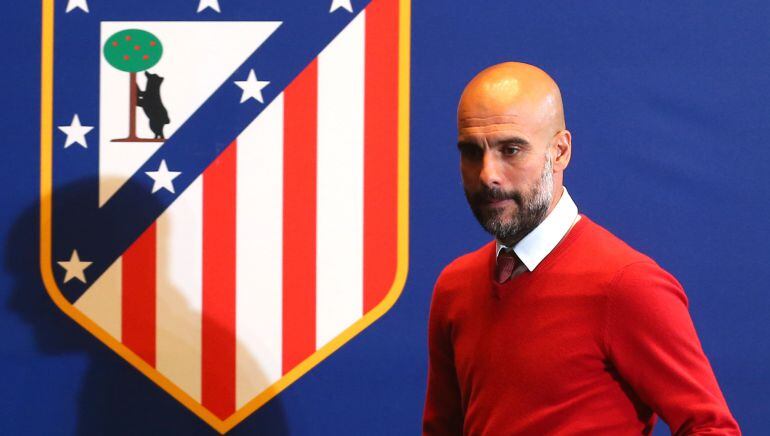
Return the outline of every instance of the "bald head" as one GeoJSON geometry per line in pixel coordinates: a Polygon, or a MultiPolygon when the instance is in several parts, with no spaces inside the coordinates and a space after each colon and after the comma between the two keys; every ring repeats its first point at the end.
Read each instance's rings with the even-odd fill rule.
{"type": "Polygon", "coordinates": [[[461,171],[465,193],[474,214],[485,229],[507,245],[515,243],[537,226],[555,206],[562,194],[563,173],[569,162],[571,154],[571,133],[566,130],[560,91],[553,79],[537,67],[525,63],[509,62],[487,68],[472,79],[463,92],[458,108],[458,147],[461,157],[461,171]]]}
{"type": "Polygon", "coordinates": [[[551,135],[565,128],[564,115],[560,91],[553,79],[541,69],[528,64],[517,62],[506,62],[487,68],[474,77],[466,87],[461,97],[458,109],[458,126],[460,130],[470,129],[474,131],[495,129],[499,125],[512,121],[518,124],[526,124],[551,135]]]}

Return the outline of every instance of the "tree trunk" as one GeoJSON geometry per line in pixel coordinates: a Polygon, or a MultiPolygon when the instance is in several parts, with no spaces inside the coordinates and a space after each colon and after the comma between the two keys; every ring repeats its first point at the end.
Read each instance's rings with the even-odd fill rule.
{"type": "Polygon", "coordinates": [[[134,72],[130,72],[130,81],[129,116],[129,132],[128,139],[138,139],[136,135],[136,108],[137,110],[136,73],[134,72]]]}
{"type": "Polygon", "coordinates": [[[130,72],[130,77],[129,84],[130,88],[129,99],[129,133],[126,138],[112,139],[111,142],[164,142],[164,139],[144,138],[139,138],[136,133],[137,109],[137,93],[136,72],[130,72]]]}

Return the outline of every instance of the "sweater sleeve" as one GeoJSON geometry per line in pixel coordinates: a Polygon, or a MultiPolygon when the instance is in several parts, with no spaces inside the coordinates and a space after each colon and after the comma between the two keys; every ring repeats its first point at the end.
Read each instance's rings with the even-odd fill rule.
{"type": "Polygon", "coordinates": [[[616,276],[608,298],[608,311],[605,338],[609,357],[621,376],[632,388],[642,401],[651,407],[669,426],[673,435],[740,435],[740,430],[729,410],[710,365],[703,351],[688,311],[687,297],[676,279],[653,262],[644,261],[626,266],[616,276]]]}
{"type": "Polygon", "coordinates": [[[427,391],[423,420],[423,436],[441,436],[462,435],[463,416],[460,393],[454,362],[454,356],[451,340],[451,332],[446,319],[446,309],[442,294],[437,283],[431,304],[428,329],[429,361],[427,391]]]}

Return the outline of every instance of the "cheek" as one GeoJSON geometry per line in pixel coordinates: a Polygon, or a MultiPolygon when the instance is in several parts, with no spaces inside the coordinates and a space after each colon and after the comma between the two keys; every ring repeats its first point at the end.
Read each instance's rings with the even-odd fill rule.
{"type": "Polygon", "coordinates": [[[505,174],[507,180],[516,188],[523,191],[526,191],[538,184],[542,174],[542,166],[540,166],[536,163],[530,163],[532,164],[512,166],[507,168],[505,174]]]}
{"type": "Polygon", "coordinates": [[[464,185],[469,186],[477,184],[479,179],[479,171],[477,166],[471,164],[465,163],[461,163],[460,168],[461,177],[464,185]]]}

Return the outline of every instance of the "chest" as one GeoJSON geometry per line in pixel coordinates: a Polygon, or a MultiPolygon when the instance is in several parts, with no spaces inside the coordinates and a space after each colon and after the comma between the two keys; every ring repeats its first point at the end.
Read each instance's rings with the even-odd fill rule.
{"type": "Polygon", "coordinates": [[[530,397],[544,396],[559,397],[567,396],[582,383],[589,383],[605,374],[606,364],[602,346],[606,300],[602,292],[596,289],[565,286],[551,286],[547,281],[538,285],[517,286],[513,283],[499,293],[499,298],[495,298],[492,292],[474,294],[456,314],[452,324],[452,341],[455,352],[455,365],[461,387],[467,395],[492,394],[503,388],[509,393],[530,397]]]}

